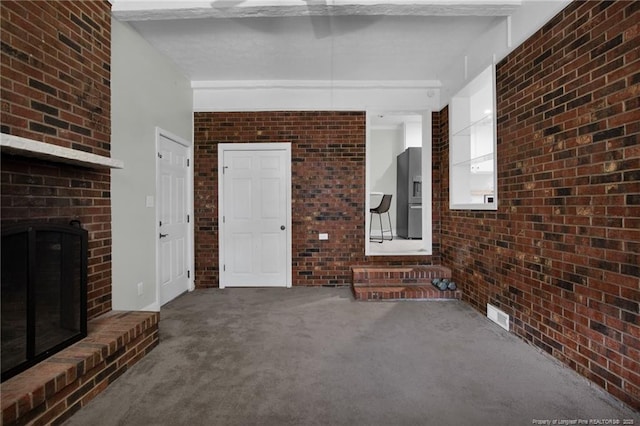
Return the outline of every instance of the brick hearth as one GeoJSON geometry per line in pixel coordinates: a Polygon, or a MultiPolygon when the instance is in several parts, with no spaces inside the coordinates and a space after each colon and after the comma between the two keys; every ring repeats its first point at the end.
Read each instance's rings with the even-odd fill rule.
{"type": "Polygon", "coordinates": [[[159,320],[159,312],[124,312],[112,311],[88,322],[88,336],[76,344],[72,345],[26,371],[1,384],[2,408],[2,425],[47,424],[58,424],[62,422],[92,399],[158,344],[159,340],[158,324],[159,320]]]}

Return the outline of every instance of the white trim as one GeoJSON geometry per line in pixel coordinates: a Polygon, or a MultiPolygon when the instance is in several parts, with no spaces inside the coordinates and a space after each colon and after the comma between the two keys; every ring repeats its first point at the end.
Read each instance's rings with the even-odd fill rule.
{"type": "Polygon", "coordinates": [[[148,305],[143,308],[139,309],[139,311],[148,312],[160,312],[160,306],[158,302],[156,301],[148,305]]]}
{"type": "Polygon", "coordinates": [[[428,166],[428,173],[422,172],[422,211],[423,215],[422,232],[423,247],[427,255],[433,255],[433,158],[432,160],[433,151],[432,110],[422,111],[422,161],[423,169],[428,166]],[[424,208],[424,206],[429,206],[429,208],[424,208]]]}
{"type": "Polygon", "coordinates": [[[93,168],[106,168],[121,169],[125,167],[123,161],[82,151],[12,135],[0,133],[0,146],[3,152],[12,153],[53,161],[93,168]]]}
{"type": "Polygon", "coordinates": [[[156,180],[155,209],[155,234],[156,238],[155,249],[155,258],[156,266],[155,270],[156,278],[155,283],[156,289],[155,294],[157,299],[148,307],[157,307],[159,312],[161,304],[161,295],[160,275],[158,272],[160,263],[159,242],[157,236],[160,232],[159,223],[160,212],[158,203],[157,203],[160,184],[159,165],[156,157],[159,150],[160,137],[164,137],[187,148],[189,165],[187,172],[187,213],[190,218],[187,234],[188,248],[187,257],[190,273],[188,280],[188,291],[193,291],[195,287],[194,240],[194,217],[193,213],[194,209],[193,205],[194,181],[193,172],[194,168],[193,155],[193,143],[161,128],[156,126],[155,131],[155,147],[154,156],[156,180]]]}
{"type": "Polygon", "coordinates": [[[399,106],[408,106],[412,110],[436,109],[440,102],[441,85],[439,81],[426,80],[421,81],[296,81],[273,80],[275,81],[196,81],[192,83],[193,93],[193,112],[275,111],[362,111],[371,108],[379,110],[392,110],[399,106]]]}
{"type": "Polygon", "coordinates": [[[400,16],[505,16],[513,13],[521,5],[522,0],[398,0],[382,2],[378,0],[332,0],[330,4],[317,0],[304,2],[300,0],[249,0],[230,2],[232,5],[226,5],[222,2],[211,1],[165,0],[161,1],[121,0],[109,0],[113,2],[112,13],[119,21],[135,21],[208,18],[212,19],[235,18],[265,18],[312,16],[383,16],[387,15],[400,16]]]}
{"type": "Polygon", "coordinates": [[[341,89],[360,89],[364,88],[391,89],[407,88],[412,89],[438,89],[442,87],[440,80],[198,80],[191,82],[191,88],[196,89],[262,89],[266,88],[275,89],[281,88],[294,89],[324,89],[328,88],[341,89]]]}
{"type": "Polygon", "coordinates": [[[224,151],[256,151],[260,150],[264,151],[268,150],[273,151],[285,151],[287,156],[286,161],[287,171],[286,169],[287,184],[286,199],[287,221],[286,225],[287,233],[286,251],[287,255],[286,288],[292,288],[292,203],[291,184],[292,180],[291,155],[292,150],[291,143],[287,142],[282,142],[278,143],[221,143],[217,145],[218,151],[218,215],[219,273],[219,288],[225,288],[225,272],[220,266],[225,264],[224,252],[224,235],[225,229],[223,221],[224,207],[224,184],[223,180],[224,164],[224,151]]]}

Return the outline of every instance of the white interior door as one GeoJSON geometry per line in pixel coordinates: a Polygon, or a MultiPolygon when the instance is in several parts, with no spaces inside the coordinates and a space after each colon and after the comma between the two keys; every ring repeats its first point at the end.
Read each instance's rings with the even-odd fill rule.
{"type": "Polygon", "coordinates": [[[159,186],[157,190],[158,216],[158,274],[160,283],[159,296],[161,306],[189,289],[189,277],[188,234],[189,230],[188,217],[188,157],[189,151],[187,147],[160,134],[158,141],[158,162],[159,186]]]}
{"type": "Polygon", "coordinates": [[[219,152],[222,156],[221,244],[220,287],[290,287],[290,151],[282,148],[282,144],[274,144],[276,149],[268,149],[265,144],[264,148],[235,150],[230,147],[219,152]]]}

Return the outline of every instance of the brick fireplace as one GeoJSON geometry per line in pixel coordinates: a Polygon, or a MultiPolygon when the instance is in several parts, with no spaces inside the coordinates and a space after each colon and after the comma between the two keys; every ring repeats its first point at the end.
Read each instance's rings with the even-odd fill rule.
{"type": "Polygon", "coordinates": [[[88,234],[87,255],[87,301],[88,337],[24,372],[2,383],[2,425],[61,422],[91,399],[158,343],[158,312],[112,312],[111,168],[120,166],[119,162],[110,158],[111,144],[111,6],[108,1],[29,1],[3,0],[0,4],[1,107],[0,112],[2,153],[0,159],[1,224],[3,228],[22,222],[61,224],[79,221],[88,234]]]}

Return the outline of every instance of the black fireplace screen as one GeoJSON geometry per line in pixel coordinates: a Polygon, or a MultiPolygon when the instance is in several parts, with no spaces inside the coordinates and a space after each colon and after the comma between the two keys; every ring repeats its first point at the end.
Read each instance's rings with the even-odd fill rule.
{"type": "Polygon", "coordinates": [[[1,371],[3,381],[15,375],[86,336],[87,330],[87,231],[81,228],[77,221],[68,226],[45,223],[16,224],[2,227],[1,264],[1,371]]]}

